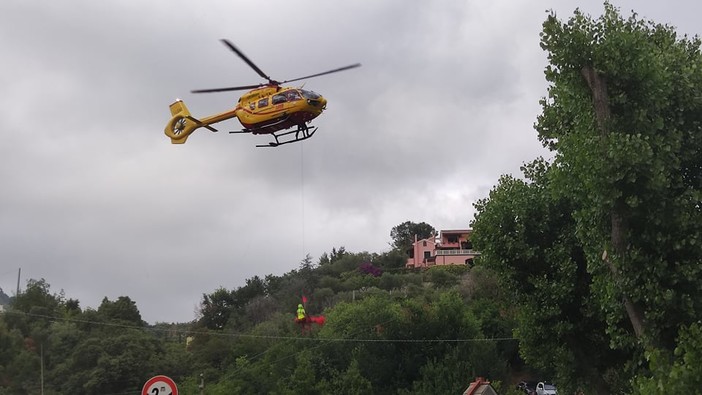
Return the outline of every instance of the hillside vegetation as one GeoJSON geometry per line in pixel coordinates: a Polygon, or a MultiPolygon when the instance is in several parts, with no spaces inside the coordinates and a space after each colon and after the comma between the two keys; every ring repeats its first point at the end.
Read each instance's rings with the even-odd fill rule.
{"type": "Polygon", "coordinates": [[[45,280],[29,281],[26,291],[13,301],[13,309],[0,320],[0,339],[4,345],[0,360],[0,387],[14,394],[37,393],[42,354],[45,393],[81,394],[136,393],[148,378],[163,373],[175,379],[183,393],[197,393],[201,373],[209,394],[294,393],[460,393],[477,374],[499,381],[507,381],[514,363],[518,364],[517,343],[512,337],[513,322],[508,311],[501,309],[502,295],[492,274],[479,268],[449,267],[414,272],[403,269],[404,257],[397,251],[381,254],[346,252],[343,247],[324,255],[317,265],[306,258],[297,269],[280,276],[252,277],[244,286],[230,290],[221,288],[202,296],[201,317],[192,323],[145,325],[134,301],[125,296],[112,301],[105,298],[97,310],[80,308],[78,302],[52,293],[45,280]],[[293,321],[295,309],[305,295],[309,314],[325,314],[326,325],[305,330],[293,321]]]}

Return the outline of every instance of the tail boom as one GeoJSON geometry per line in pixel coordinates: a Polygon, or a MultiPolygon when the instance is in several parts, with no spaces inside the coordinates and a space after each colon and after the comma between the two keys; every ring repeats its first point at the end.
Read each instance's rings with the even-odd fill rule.
{"type": "Polygon", "coordinates": [[[165,135],[171,139],[172,144],[181,144],[185,143],[190,134],[200,127],[204,127],[214,132],[218,131],[210,125],[236,116],[236,109],[223,113],[201,119],[194,118],[190,113],[184,102],[179,99],[170,105],[170,109],[172,116],[164,129],[165,135]]]}

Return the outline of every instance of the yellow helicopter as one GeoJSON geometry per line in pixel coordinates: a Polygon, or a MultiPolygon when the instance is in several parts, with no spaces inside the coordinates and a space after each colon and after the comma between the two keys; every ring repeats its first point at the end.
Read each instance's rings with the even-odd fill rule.
{"type": "Polygon", "coordinates": [[[263,84],[211,89],[193,90],[192,93],[203,93],[251,90],[240,97],[235,108],[228,111],[198,119],[192,116],[183,102],[179,99],[170,105],[172,117],[165,127],[165,133],[173,144],[183,144],[196,129],[203,127],[213,132],[217,131],[212,124],[236,117],[244,128],[230,133],[271,134],[275,140],[265,145],[257,145],[257,147],[273,147],[309,139],[317,129],[308,124],[326,109],[327,100],[319,94],[305,89],[280,86],[283,84],[360,67],[359,63],[319,73],[280,82],[270,78],[236,47],[224,38],[222,42],[268,82],[263,84]]]}

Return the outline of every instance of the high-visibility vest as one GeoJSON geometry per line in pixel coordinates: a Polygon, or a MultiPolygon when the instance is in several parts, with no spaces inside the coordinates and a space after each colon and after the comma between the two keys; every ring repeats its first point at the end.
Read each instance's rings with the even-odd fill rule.
{"type": "Polygon", "coordinates": [[[297,312],[297,319],[300,320],[304,320],[305,318],[306,313],[305,312],[304,307],[298,307],[297,312]]]}

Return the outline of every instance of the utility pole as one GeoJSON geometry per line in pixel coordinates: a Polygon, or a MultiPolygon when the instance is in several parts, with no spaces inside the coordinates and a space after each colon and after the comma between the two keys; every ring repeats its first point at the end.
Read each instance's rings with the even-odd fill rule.
{"type": "Polygon", "coordinates": [[[21,269],[20,267],[18,271],[17,286],[16,293],[16,297],[19,296],[20,288],[20,283],[21,269]]]}
{"type": "Polygon", "coordinates": [[[200,391],[200,395],[204,395],[204,386],[205,388],[204,381],[204,373],[201,373],[200,375],[201,381],[199,387],[200,391]]]}
{"type": "Polygon", "coordinates": [[[41,395],[44,395],[44,370],[43,351],[43,341],[40,345],[40,357],[41,371],[40,375],[41,389],[41,395]]]}

